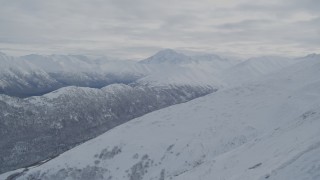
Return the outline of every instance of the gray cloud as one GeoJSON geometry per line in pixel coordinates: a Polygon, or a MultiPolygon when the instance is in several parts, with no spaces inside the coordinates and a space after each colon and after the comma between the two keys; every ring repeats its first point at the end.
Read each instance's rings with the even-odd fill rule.
{"type": "Polygon", "coordinates": [[[160,1],[150,0],[52,0],[45,1],[40,0],[0,0],[0,51],[17,54],[35,53],[92,54],[118,56],[130,58],[140,58],[150,54],[162,48],[173,48],[187,50],[194,50],[209,51],[238,54],[246,56],[261,55],[265,53],[291,55],[301,55],[313,52],[320,52],[319,46],[320,42],[319,35],[320,1],[316,0],[241,0],[201,0],[197,1],[189,0],[164,0],[160,1]]]}

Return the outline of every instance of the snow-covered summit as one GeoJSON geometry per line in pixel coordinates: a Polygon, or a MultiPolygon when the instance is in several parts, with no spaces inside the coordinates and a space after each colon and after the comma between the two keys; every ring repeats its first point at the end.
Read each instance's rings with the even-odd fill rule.
{"type": "Polygon", "coordinates": [[[154,55],[148,58],[141,61],[140,62],[140,63],[151,64],[159,64],[163,63],[176,64],[189,62],[191,59],[191,58],[181,53],[179,53],[171,49],[165,49],[158,52],[154,55]]]}

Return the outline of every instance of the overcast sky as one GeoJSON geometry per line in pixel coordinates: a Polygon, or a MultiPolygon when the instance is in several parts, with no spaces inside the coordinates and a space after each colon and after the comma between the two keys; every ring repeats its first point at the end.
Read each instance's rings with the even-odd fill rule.
{"type": "Polygon", "coordinates": [[[320,0],[0,0],[0,51],[13,55],[17,55],[34,53],[45,54],[57,53],[62,54],[81,54],[104,55],[128,58],[139,58],[147,56],[163,48],[168,48],[225,54],[234,54],[244,56],[253,56],[269,54],[275,55],[279,54],[291,56],[297,56],[315,52],[320,54],[320,0]]]}

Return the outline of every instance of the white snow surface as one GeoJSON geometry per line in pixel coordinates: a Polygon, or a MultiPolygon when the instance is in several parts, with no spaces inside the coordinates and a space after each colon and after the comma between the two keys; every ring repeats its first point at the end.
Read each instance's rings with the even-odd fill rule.
{"type": "MultiPolygon", "coordinates": [[[[84,172],[92,167],[101,168],[98,176],[92,176],[93,179],[132,180],[162,180],[166,179],[181,180],[261,180],[265,179],[280,180],[320,180],[320,174],[320,72],[320,58],[317,56],[305,58],[294,64],[278,71],[273,71],[257,79],[234,86],[183,104],[176,105],[144,115],[117,127],[85,143],[62,154],[56,158],[42,165],[30,169],[17,179],[25,179],[34,176],[44,179],[80,179],[85,177],[84,172]]],[[[4,179],[6,175],[0,175],[0,179],[4,179]]]]}

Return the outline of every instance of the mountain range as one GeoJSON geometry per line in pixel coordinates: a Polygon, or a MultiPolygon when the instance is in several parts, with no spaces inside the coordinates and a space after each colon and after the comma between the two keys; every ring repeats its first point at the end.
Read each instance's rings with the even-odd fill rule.
{"type": "Polygon", "coordinates": [[[188,56],[167,48],[144,60],[138,61],[93,59],[83,56],[66,56],[58,55],[46,56],[34,55],[19,57],[11,57],[4,54],[0,55],[1,72],[0,119],[1,151],[0,179],[127,179],[132,180],[157,179],[259,179],[317,179],[320,175],[318,130],[320,113],[320,80],[320,55],[314,54],[299,58],[288,58],[269,56],[240,60],[231,60],[211,54],[188,56]]]}

